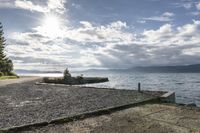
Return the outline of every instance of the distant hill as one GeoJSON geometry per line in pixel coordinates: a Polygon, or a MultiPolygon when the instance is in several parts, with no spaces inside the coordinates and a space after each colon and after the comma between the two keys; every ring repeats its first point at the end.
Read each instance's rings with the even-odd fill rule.
{"type": "Polygon", "coordinates": [[[19,74],[24,74],[28,73],[39,74],[44,73],[42,74],[49,73],[63,73],[60,71],[47,71],[33,70],[29,70],[19,69],[15,69],[15,72],[19,74]]]}
{"type": "Polygon", "coordinates": [[[183,73],[181,72],[188,73],[199,73],[200,71],[200,64],[196,64],[194,65],[178,66],[158,66],[142,67],[134,67],[126,70],[132,71],[147,72],[156,72],[161,73],[159,72],[172,73],[183,73]]]}
{"type": "MultiPolygon", "coordinates": [[[[196,64],[192,65],[178,66],[156,66],[140,67],[134,67],[126,69],[90,69],[83,71],[77,71],[80,72],[140,72],[157,73],[200,73],[200,64],[196,64]]],[[[34,70],[30,70],[16,69],[15,72],[19,74],[26,74],[30,73],[39,74],[44,73],[42,74],[49,73],[63,73],[60,71],[44,71],[34,70]]]]}
{"type": "Polygon", "coordinates": [[[200,64],[195,64],[193,65],[177,66],[156,66],[140,67],[134,67],[127,69],[105,69],[107,70],[103,69],[90,69],[86,71],[88,72],[101,72],[105,71],[104,72],[108,71],[117,72],[140,72],[157,73],[200,73],[200,64]]]}

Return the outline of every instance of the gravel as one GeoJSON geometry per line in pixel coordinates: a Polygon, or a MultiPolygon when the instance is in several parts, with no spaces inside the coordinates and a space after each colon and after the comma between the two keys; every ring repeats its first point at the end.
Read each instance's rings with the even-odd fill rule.
{"type": "Polygon", "coordinates": [[[104,88],[79,87],[77,86],[61,86],[57,85],[55,86],[46,84],[42,85],[36,85],[35,82],[37,81],[28,81],[30,82],[14,84],[4,86],[0,86],[0,129],[10,128],[14,126],[18,126],[47,121],[61,117],[65,117],[89,111],[93,111],[99,109],[116,106],[122,105],[134,102],[139,102],[151,99],[154,96],[152,96],[134,91],[128,90],[102,89],[104,88]]]}

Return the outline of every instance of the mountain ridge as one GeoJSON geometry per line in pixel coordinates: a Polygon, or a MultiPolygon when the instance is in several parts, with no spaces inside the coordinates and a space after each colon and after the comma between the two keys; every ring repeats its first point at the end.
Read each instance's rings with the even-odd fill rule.
{"type": "Polygon", "coordinates": [[[142,72],[157,73],[155,72],[160,73],[184,73],[182,72],[187,73],[200,73],[200,64],[193,64],[191,65],[187,65],[171,66],[141,66],[129,68],[119,69],[91,69],[86,70],[87,72],[104,71],[113,71],[130,72],[142,72]]]}

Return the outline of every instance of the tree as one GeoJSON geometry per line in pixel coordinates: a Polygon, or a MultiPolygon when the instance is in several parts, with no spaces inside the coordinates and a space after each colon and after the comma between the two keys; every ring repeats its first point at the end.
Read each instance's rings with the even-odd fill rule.
{"type": "Polygon", "coordinates": [[[3,34],[3,27],[0,21],[0,61],[3,61],[5,59],[6,55],[4,54],[5,42],[5,38],[3,36],[4,32],[3,34]]]}
{"type": "Polygon", "coordinates": [[[71,75],[67,67],[64,72],[64,79],[67,80],[71,79],[71,75]]]}
{"type": "Polygon", "coordinates": [[[12,61],[8,58],[6,56],[4,52],[5,47],[6,45],[6,41],[4,37],[3,38],[4,33],[3,31],[3,27],[0,21],[0,72],[1,72],[5,75],[9,75],[13,69],[13,65],[12,61]]]}

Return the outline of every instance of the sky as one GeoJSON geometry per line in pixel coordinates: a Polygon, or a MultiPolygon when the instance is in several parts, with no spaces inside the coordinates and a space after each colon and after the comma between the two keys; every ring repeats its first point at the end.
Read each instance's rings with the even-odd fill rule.
{"type": "Polygon", "coordinates": [[[0,20],[4,27],[4,35],[7,40],[6,53],[13,61],[15,69],[38,70],[63,70],[67,67],[74,70],[79,70],[93,68],[130,68],[136,66],[154,66],[177,65],[187,65],[200,63],[200,0],[0,0],[0,20]]]}

